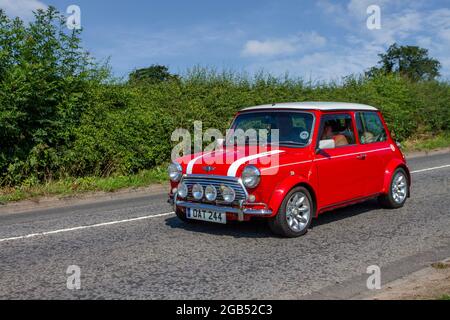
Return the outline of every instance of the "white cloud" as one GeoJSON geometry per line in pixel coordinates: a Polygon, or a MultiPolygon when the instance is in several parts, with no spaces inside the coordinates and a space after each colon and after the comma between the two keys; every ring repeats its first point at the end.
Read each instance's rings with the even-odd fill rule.
{"type": "Polygon", "coordinates": [[[393,12],[385,12],[382,16],[382,29],[373,32],[369,31],[362,32],[360,36],[366,38],[365,42],[380,45],[385,48],[395,42],[404,45],[416,45],[428,49],[430,56],[439,60],[442,66],[441,74],[448,78],[450,75],[450,60],[447,55],[450,50],[450,9],[445,8],[437,9],[420,10],[415,8],[410,8],[406,7],[399,11],[393,12]]]}
{"type": "Polygon", "coordinates": [[[444,43],[440,43],[450,46],[450,9],[444,8],[446,9],[439,9],[434,11],[428,15],[424,18],[425,22],[430,29],[435,31],[434,32],[440,39],[444,41],[444,43]]]}
{"type": "Polygon", "coordinates": [[[313,31],[313,32],[301,34],[299,38],[298,39],[298,45],[302,46],[303,47],[309,47],[316,48],[323,47],[327,42],[326,38],[313,31]]]}
{"type": "Polygon", "coordinates": [[[330,23],[339,29],[340,35],[336,38],[331,37],[320,45],[311,45],[309,50],[305,51],[293,38],[270,40],[252,43],[252,48],[249,41],[242,53],[254,53],[252,57],[262,56],[265,52],[265,59],[253,61],[248,67],[249,71],[262,70],[281,75],[287,71],[313,81],[338,80],[342,77],[352,74],[359,74],[378,63],[378,54],[384,52],[388,46],[396,42],[402,45],[416,45],[429,49],[430,56],[439,60],[442,65],[441,73],[445,79],[450,77],[450,59],[447,54],[450,50],[450,8],[431,8],[423,1],[411,2],[404,0],[351,0],[339,3],[328,0],[320,0],[317,5],[323,14],[329,18],[330,23]],[[367,7],[375,3],[381,7],[381,30],[370,30],[366,27],[367,7]],[[279,47],[284,47],[286,51],[282,51],[279,47]]]}
{"type": "Polygon", "coordinates": [[[439,37],[441,38],[449,44],[450,42],[450,28],[446,28],[448,29],[444,29],[438,32],[439,37]]]}
{"type": "Polygon", "coordinates": [[[325,13],[330,14],[334,14],[338,13],[338,14],[342,12],[342,6],[340,6],[340,5],[327,0],[318,0],[316,3],[319,8],[325,11],[325,13]]]}
{"type": "Polygon", "coordinates": [[[256,71],[262,69],[270,73],[278,75],[283,75],[287,70],[292,75],[298,75],[302,77],[306,80],[316,82],[334,80],[338,81],[344,76],[352,74],[357,74],[371,66],[376,64],[377,60],[377,54],[383,49],[377,46],[366,44],[359,42],[351,47],[342,47],[333,45],[325,51],[312,52],[298,57],[290,57],[282,59],[274,59],[270,61],[255,62],[249,67],[249,71],[256,71]]]}
{"type": "Polygon", "coordinates": [[[36,0],[0,0],[0,8],[4,10],[6,14],[12,17],[19,17],[25,20],[30,20],[33,16],[33,11],[40,9],[45,9],[48,7],[43,2],[36,0]]]}
{"type": "Polygon", "coordinates": [[[365,33],[372,37],[374,41],[380,44],[389,45],[396,42],[409,38],[413,34],[422,30],[424,25],[423,21],[423,17],[421,13],[414,11],[407,10],[398,14],[386,15],[382,16],[382,26],[380,30],[368,31],[365,33]]]}
{"type": "MultiPolygon", "coordinates": [[[[430,56],[438,59],[442,64],[442,73],[445,78],[450,76],[450,60],[447,55],[450,50],[450,8],[430,8],[426,1],[420,0],[414,2],[405,0],[350,0],[344,3],[336,3],[329,0],[320,0],[316,6],[345,34],[344,40],[330,47],[325,48],[318,57],[331,57],[335,63],[328,68],[330,75],[326,74],[321,66],[304,64],[305,58],[297,59],[297,65],[303,69],[314,70],[321,76],[325,78],[344,76],[353,71],[359,73],[375,64],[378,59],[377,54],[385,51],[389,45],[396,42],[402,45],[417,45],[429,49],[430,56]],[[366,29],[367,7],[375,3],[381,7],[381,30],[370,30],[366,29]]],[[[328,66],[326,59],[316,59],[323,65],[328,66]]]]}
{"type": "Polygon", "coordinates": [[[250,40],[246,42],[246,43],[242,52],[242,56],[271,56],[283,54],[287,54],[295,52],[296,50],[295,46],[291,42],[287,40],[270,40],[262,41],[254,40],[250,40]]]}
{"type": "Polygon", "coordinates": [[[268,57],[293,54],[294,53],[311,49],[316,49],[322,47],[326,44],[327,40],[316,32],[311,32],[309,33],[301,33],[295,36],[292,36],[288,38],[276,39],[271,39],[262,41],[256,40],[250,40],[246,42],[242,51],[242,56],[263,56],[268,57]]]}

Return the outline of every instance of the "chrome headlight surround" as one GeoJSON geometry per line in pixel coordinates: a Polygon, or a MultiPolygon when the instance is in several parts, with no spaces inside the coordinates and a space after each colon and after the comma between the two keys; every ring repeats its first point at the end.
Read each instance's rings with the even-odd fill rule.
{"type": "Polygon", "coordinates": [[[215,187],[216,186],[211,185],[207,185],[209,186],[206,186],[204,193],[205,194],[205,198],[209,201],[215,201],[217,197],[217,191],[215,187]]]}
{"type": "Polygon", "coordinates": [[[188,188],[186,184],[184,183],[180,183],[178,187],[177,194],[180,198],[186,198],[188,195],[188,188]]]}
{"type": "Polygon", "coordinates": [[[178,182],[181,180],[182,176],[182,167],[179,163],[175,162],[172,162],[168,167],[168,173],[169,177],[172,182],[178,182]]]}
{"type": "Polygon", "coordinates": [[[230,187],[225,185],[222,185],[221,188],[221,193],[224,201],[228,203],[232,203],[235,199],[236,198],[236,194],[233,188],[230,187]]]}
{"type": "Polygon", "coordinates": [[[256,166],[252,165],[247,165],[244,169],[241,176],[242,182],[244,186],[251,189],[251,188],[255,188],[260,182],[261,177],[261,173],[259,169],[256,166]]]}
{"type": "Polygon", "coordinates": [[[194,184],[192,187],[192,195],[196,200],[200,200],[202,199],[204,194],[204,190],[202,186],[203,185],[198,184],[194,184]]]}

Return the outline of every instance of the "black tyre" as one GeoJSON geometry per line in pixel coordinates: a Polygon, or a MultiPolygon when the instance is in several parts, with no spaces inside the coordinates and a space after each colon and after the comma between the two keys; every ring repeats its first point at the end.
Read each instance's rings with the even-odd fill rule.
{"type": "Polygon", "coordinates": [[[315,205],[309,192],[306,188],[299,186],[291,190],[284,199],[276,216],[269,220],[269,227],[274,233],[284,237],[294,238],[304,235],[308,230],[311,224],[314,212],[315,205]]]}
{"type": "Polygon", "coordinates": [[[405,203],[409,193],[409,185],[408,176],[406,172],[403,168],[397,168],[392,175],[392,179],[390,184],[388,194],[383,195],[378,198],[379,202],[383,207],[393,209],[403,207],[405,203]]]}

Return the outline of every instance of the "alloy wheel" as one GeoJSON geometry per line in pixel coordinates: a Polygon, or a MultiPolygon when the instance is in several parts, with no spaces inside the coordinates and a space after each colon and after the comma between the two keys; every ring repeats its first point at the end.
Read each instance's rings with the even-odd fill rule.
{"type": "Polygon", "coordinates": [[[300,232],[305,229],[307,225],[310,218],[311,210],[311,205],[309,200],[307,196],[302,192],[297,192],[292,194],[287,203],[286,210],[286,218],[288,225],[290,229],[296,232],[300,232]]]}

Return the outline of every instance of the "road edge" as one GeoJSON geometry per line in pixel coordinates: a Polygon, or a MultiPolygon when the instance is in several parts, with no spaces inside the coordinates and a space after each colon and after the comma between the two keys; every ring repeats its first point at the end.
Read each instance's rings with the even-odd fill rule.
{"type": "Polygon", "coordinates": [[[448,281],[450,278],[450,257],[441,261],[436,262],[427,267],[404,276],[398,279],[385,284],[382,288],[366,296],[363,300],[435,300],[450,293],[450,282],[448,281]]]}
{"type": "Polygon", "coordinates": [[[92,204],[112,201],[126,199],[140,198],[146,196],[151,196],[164,195],[168,193],[168,186],[164,184],[153,184],[147,187],[137,188],[128,188],[119,190],[112,192],[106,192],[102,191],[96,192],[89,192],[77,194],[69,196],[57,196],[59,195],[34,198],[0,205],[0,215],[7,214],[21,213],[41,210],[67,207],[88,204],[92,204]]]}
{"type": "Polygon", "coordinates": [[[426,151],[416,151],[405,153],[405,157],[408,159],[411,159],[424,157],[436,155],[445,154],[450,153],[450,147],[446,147],[446,148],[439,149],[426,151]]]}
{"type": "MultiPolygon", "coordinates": [[[[393,282],[397,280],[429,267],[433,263],[447,259],[450,255],[450,245],[442,245],[435,248],[406,257],[384,266],[380,265],[382,284],[382,290],[387,288],[393,282]]],[[[370,299],[376,295],[378,290],[369,290],[367,287],[367,279],[371,274],[365,273],[365,268],[362,269],[360,275],[351,278],[339,283],[325,287],[310,294],[299,297],[299,299],[310,300],[365,300],[370,299]]]]}

